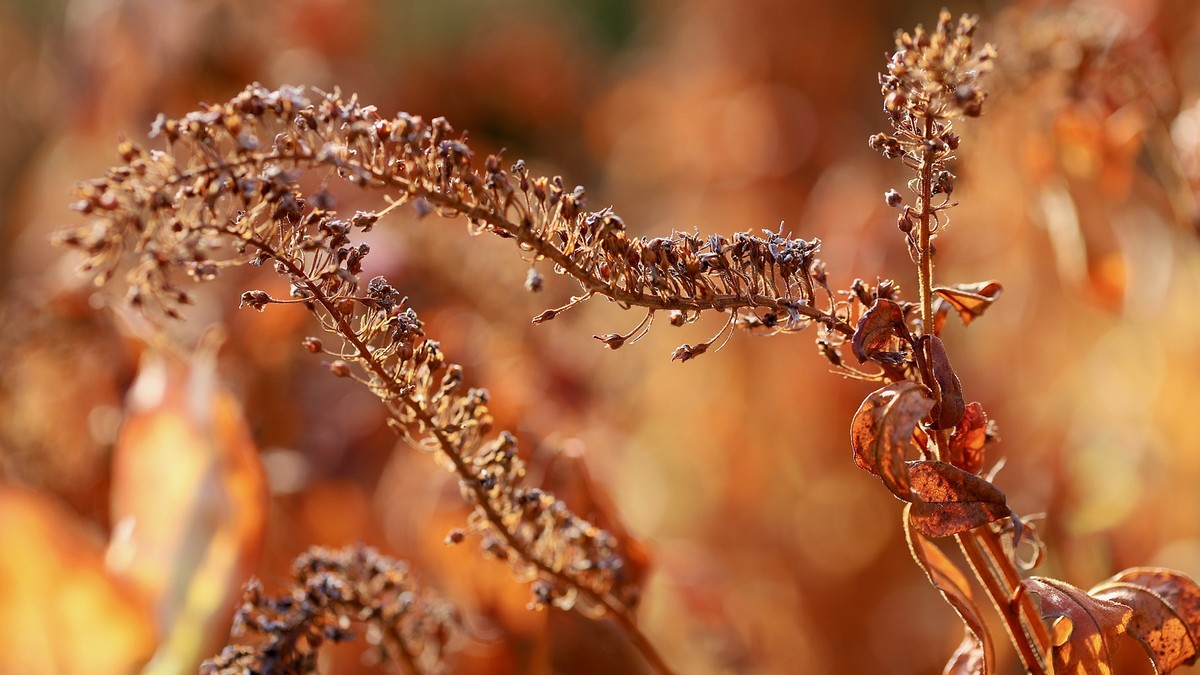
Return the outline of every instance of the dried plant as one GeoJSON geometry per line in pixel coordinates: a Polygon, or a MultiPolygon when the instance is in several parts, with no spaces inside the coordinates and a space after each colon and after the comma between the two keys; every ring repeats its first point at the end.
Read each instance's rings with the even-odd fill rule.
{"type": "Polygon", "coordinates": [[[463,497],[474,509],[466,528],[449,533],[451,544],[478,533],[487,555],[508,561],[518,579],[533,581],[533,606],[549,605],[615,620],[656,671],[670,670],[634,620],[640,589],[627,571],[617,539],[573,514],[551,495],[527,485],[512,435],[493,432],[486,392],[463,388],[463,369],[449,364],[399,290],[380,277],[362,283],[362,261],[370,249],[356,238],[402,204],[424,215],[466,218],[472,232],[511,238],[532,266],[525,286],[540,290],[539,263],[579,282],[580,294],[533,319],[540,324],[596,295],[646,313],[632,330],[595,337],[612,350],[643,337],[660,311],[678,326],[707,313],[724,314],[724,326],[709,339],[679,347],[671,358],[685,362],[728,340],[736,327],[779,333],[814,327],[819,351],[840,373],[881,385],[864,400],[850,424],[853,458],[905,504],[902,519],[913,557],[963,620],[967,634],[946,672],[993,673],[995,644],[967,578],[976,576],[1028,672],[1111,672],[1110,655],[1121,632],[1140,640],[1160,673],[1194,661],[1200,632],[1200,586],[1177,571],[1130,569],[1085,592],[1059,580],[1024,575],[1042,556],[1034,527],[1011,510],[985,458],[998,436],[980,403],[968,401],[939,334],[951,313],[968,323],[983,315],[1003,290],[997,281],[943,285],[934,284],[934,241],[948,227],[956,178],[949,167],[961,142],[953,123],[982,113],[994,49],[975,43],[976,19],[942,13],[934,29],[900,33],[880,82],[891,130],[870,137],[870,146],[912,171],[908,198],[895,189],[886,193],[917,271],[917,298],[906,301],[895,281],[857,282],[843,292],[830,290],[818,242],[786,236],[782,230],[724,236],[680,233],[653,239],[632,236],[612,210],[588,211],[583,188],[568,189],[561,178],[534,177],[520,160],[506,171],[500,156],[488,156],[479,168],[465,137],[440,118],[430,121],[403,114],[390,118],[339,93],[292,88],[270,91],[255,84],[227,103],[204,107],[176,121],[160,116],[151,134],[165,142],[165,150],[145,150],[130,141],[121,144],[122,165],[82,187],[75,209],[93,216],[91,223],[58,238],[86,255],[85,267],[102,283],[124,270],[131,303],[150,317],[177,317],[190,299],[179,273],[204,282],[232,265],[269,265],[291,285],[287,298],[256,289],[242,293],[242,305],[261,311],[272,304],[301,304],[317,316],[327,337],[306,339],[306,350],[328,356],[332,374],[362,383],[384,403],[397,432],[458,476],[463,497]],[[335,178],[389,196],[381,209],[340,215],[326,185],[335,178]],[[971,575],[932,541],[951,536],[959,543],[971,575]],[[321,187],[307,190],[306,173],[317,173],[321,187]],[[1016,554],[1025,545],[1035,552],[1027,561],[1016,554]]]}
{"type": "Polygon", "coordinates": [[[417,587],[406,565],[378,554],[375,550],[359,546],[336,551],[314,548],[297,558],[293,567],[295,585],[289,594],[276,598],[265,597],[261,584],[255,579],[247,587],[231,633],[236,639],[255,634],[262,639],[257,643],[228,645],[219,656],[204,663],[199,671],[207,675],[231,675],[245,673],[305,674],[317,672],[318,649],[326,642],[340,642],[355,638],[354,625],[365,625],[367,641],[381,649],[381,660],[388,659],[403,666],[404,672],[418,674],[444,673],[443,655],[457,621],[451,606],[431,598],[417,587]]]}
{"type": "MultiPolygon", "coordinates": [[[[351,234],[371,229],[383,213],[358,212],[347,220],[339,219],[326,192],[315,194],[311,208],[297,185],[301,168],[326,169],[355,184],[380,187],[409,181],[432,201],[445,201],[446,190],[466,191],[464,176],[483,194],[500,194],[499,184],[512,187],[497,168],[492,188],[484,188],[467,163],[469,155],[461,140],[448,140],[449,126],[440,120],[428,125],[415,118],[380,119],[372,109],[328,93],[313,106],[301,88],[270,92],[254,85],[228,104],[214,106],[177,121],[160,118],[153,131],[168,141],[169,151],[145,151],[127,141],[120,149],[126,165],[83,187],[76,209],[105,217],[59,240],[88,252],[86,267],[105,281],[130,257],[129,301],[152,317],[179,317],[178,307],[191,299],[175,277],[178,267],[194,280],[210,280],[230,264],[270,265],[291,283],[291,297],[280,299],[258,289],[242,293],[242,305],[261,310],[271,304],[301,303],[318,316],[323,329],[340,341],[334,347],[313,336],[303,343],[308,351],[333,357],[326,365],[334,375],[359,380],[384,402],[397,433],[459,476],[462,496],[474,509],[466,527],[449,533],[447,542],[460,543],[468,533],[480,535],[485,555],[509,562],[517,579],[533,582],[533,607],[548,605],[616,619],[651,663],[666,671],[666,665],[633,621],[639,592],[619,553],[617,538],[577,516],[551,494],[523,483],[526,471],[511,433],[494,432],[485,390],[463,388],[463,369],[447,362],[438,342],[426,339],[421,322],[399,292],[381,277],[361,287],[358,276],[369,247],[351,242],[351,234]]],[[[530,188],[565,209],[579,198],[544,193],[545,181],[534,181],[530,188]]]]}

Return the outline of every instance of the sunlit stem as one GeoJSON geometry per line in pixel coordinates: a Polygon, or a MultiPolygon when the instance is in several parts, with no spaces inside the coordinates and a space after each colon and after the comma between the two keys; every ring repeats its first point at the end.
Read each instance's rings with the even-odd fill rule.
{"type": "Polygon", "coordinates": [[[1046,662],[1046,657],[1050,652],[1049,636],[1028,593],[1022,592],[1019,576],[1006,556],[997,558],[992,554],[993,545],[1002,547],[997,534],[986,525],[972,531],[956,535],[956,539],[975,573],[1002,619],[1006,630],[1027,672],[1033,675],[1048,675],[1053,672],[1051,665],[1046,662]]]}

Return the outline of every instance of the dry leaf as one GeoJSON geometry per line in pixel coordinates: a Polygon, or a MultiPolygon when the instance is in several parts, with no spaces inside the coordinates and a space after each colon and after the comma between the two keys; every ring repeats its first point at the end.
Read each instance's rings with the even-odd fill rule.
{"type": "Polygon", "coordinates": [[[1131,609],[1120,604],[1090,596],[1081,589],[1055,579],[1040,577],[1031,577],[1023,582],[1028,590],[1040,598],[1042,618],[1052,625],[1054,667],[1056,673],[1078,673],[1088,675],[1113,675],[1111,656],[1118,647],[1117,638],[1125,632],[1133,613],[1131,609]]]}
{"type": "Polygon", "coordinates": [[[909,476],[913,497],[911,522],[918,531],[930,537],[942,537],[966,531],[1013,515],[1003,492],[983,478],[942,461],[909,462],[909,476]]]}
{"type": "Polygon", "coordinates": [[[950,463],[970,473],[978,473],[983,467],[987,437],[988,417],[978,402],[973,402],[965,406],[964,414],[954,430],[949,442],[949,449],[945,458],[950,463]]]}
{"type": "Polygon", "coordinates": [[[887,385],[869,395],[863,402],[853,418],[851,429],[851,441],[855,463],[861,468],[879,477],[897,497],[909,502],[911,490],[906,460],[917,424],[932,408],[933,402],[922,385],[909,381],[904,381],[887,385]]]}
{"type": "Polygon", "coordinates": [[[960,382],[949,361],[943,342],[936,336],[929,336],[929,344],[930,364],[941,393],[941,400],[934,416],[938,429],[950,429],[956,427],[963,417],[965,409],[960,382]]]}
{"type": "Polygon", "coordinates": [[[936,287],[932,290],[957,311],[964,324],[968,325],[976,318],[982,315],[1000,295],[1004,289],[998,281],[988,281],[968,284],[957,284],[947,287],[936,287]]]}
{"type": "Polygon", "coordinates": [[[1141,643],[1159,673],[1167,673],[1182,665],[1190,665],[1197,660],[1197,645],[1195,627],[1197,619],[1197,600],[1200,596],[1200,591],[1193,580],[1171,570],[1137,568],[1123,572],[1088,591],[1092,596],[1120,603],[1132,609],[1133,615],[1126,631],[1141,643]]]}
{"type": "Polygon", "coordinates": [[[966,631],[963,642],[947,664],[944,675],[991,675],[994,671],[995,656],[990,634],[978,607],[975,603],[968,578],[938,547],[927,540],[917,529],[911,518],[912,504],[904,508],[903,520],[910,553],[925,572],[931,583],[935,586],[964,622],[966,631]]]}
{"type": "Polygon", "coordinates": [[[904,317],[902,308],[894,302],[880,297],[859,320],[852,341],[852,349],[860,363],[864,363],[877,353],[886,350],[890,345],[892,338],[898,335],[897,328],[904,331],[904,317]]]}
{"type": "Polygon", "coordinates": [[[189,366],[148,355],[131,390],[128,415],[115,447],[111,506],[114,534],[105,559],[111,572],[138,585],[154,602],[156,623],[163,640],[147,672],[178,672],[192,668],[223,642],[234,603],[258,562],[265,526],[267,493],[263,473],[253,441],[233,397],[217,385],[214,354],[206,354],[189,366]]]}

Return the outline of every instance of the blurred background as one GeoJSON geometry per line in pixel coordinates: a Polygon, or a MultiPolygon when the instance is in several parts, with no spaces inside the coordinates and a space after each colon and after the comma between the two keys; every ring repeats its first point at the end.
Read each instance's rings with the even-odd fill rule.
{"type": "MultiPolygon", "coordinates": [[[[232,97],[250,82],[338,87],[390,116],[401,110],[468,128],[477,157],[498,150],[588,189],[590,209],[611,205],[637,235],[777,229],[820,240],[833,287],[890,277],[915,292],[915,275],[882,194],[910,178],[866,148],[867,135],[886,128],[876,78],[896,29],[934,23],[942,2],[744,0],[445,0],[441,2],[324,0],[2,0],[0,21],[0,672],[136,673],[153,655],[159,672],[189,672],[224,644],[241,583],[253,573],[274,593],[286,587],[292,559],[311,545],[368,544],[409,563],[424,585],[461,608],[452,673],[638,672],[638,661],[612,632],[559,612],[527,612],[528,590],[470,544],[446,548],[442,538],[466,516],[453,478],[394,439],[370,393],[330,374],[298,345],[315,327],[303,311],[237,312],[239,291],[275,283],[243,272],[209,285],[176,340],[207,355],[186,366],[146,352],[145,330],[73,272],[77,261],[47,243],[52,231],[81,222],[68,208],[74,185],[115,164],[118,138],[142,139],[159,111],[171,116],[232,97]]],[[[1101,0],[1094,2],[963,2],[950,11],[978,13],[1001,54],[985,116],[964,126],[952,223],[938,243],[937,280],[950,284],[999,279],[1007,290],[985,317],[967,329],[953,322],[944,336],[968,400],[979,400],[1001,429],[999,484],[1018,513],[1032,514],[1050,552],[1039,572],[1086,588],[1128,565],[1163,565],[1200,576],[1200,437],[1194,379],[1200,372],[1200,6],[1192,0],[1101,0]]],[[[707,339],[719,324],[673,328],[661,322],[645,341],[613,353],[589,336],[629,330],[641,317],[598,301],[536,328],[529,318],[566,300],[573,286],[551,277],[539,296],[521,290],[527,267],[506,240],[467,237],[465,223],[396,215],[372,234],[372,265],[404,292],[471,385],[489,388],[499,427],[514,430],[538,482],[643,543],[650,566],[640,624],[677,670],[688,673],[938,673],[962,636],[957,618],[909,558],[900,527],[900,504],[849,459],[848,420],[871,386],[830,375],[809,334],[768,337],[738,333],[723,351],[681,365],[668,359],[676,345],[707,339]]],[[[358,641],[323,654],[326,673],[379,672],[358,641]]],[[[345,192],[339,207],[380,207],[382,195],[345,192]]],[[[1002,644],[1003,673],[1017,667],[1002,644]]]]}

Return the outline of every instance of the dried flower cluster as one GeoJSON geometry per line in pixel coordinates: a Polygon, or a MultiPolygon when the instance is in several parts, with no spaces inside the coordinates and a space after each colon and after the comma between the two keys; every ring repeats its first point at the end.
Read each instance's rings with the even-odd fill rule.
{"type": "Polygon", "coordinates": [[[351,547],[343,550],[311,549],[295,561],[293,571],[295,585],[290,593],[278,598],[267,597],[257,579],[248,584],[231,633],[232,638],[259,637],[257,642],[231,644],[218,656],[204,663],[200,672],[206,675],[240,675],[244,673],[308,674],[317,672],[317,660],[322,644],[354,639],[356,626],[364,626],[368,642],[380,649],[379,658],[399,664],[406,673],[429,674],[444,672],[443,656],[458,621],[451,606],[431,598],[417,587],[405,564],[380,555],[371,548],[351,547]]]}
{"type": "MultiPolygon", "coordinates": [[[[979,79],[991,69],[995,51],[989,44],[977,50],[973,41],[978,19],[964,15],[956,24],[949,12],[943,11],[932,34],[920,26],[911,33],[901,32],[896,39],[896,48],[880,78],[885,108],[894,132],[876,134],[869,139],[870,146],[888,158],[898,159],[918,174],[908,187],[916,197],[915,205],[906,205],[901,194],[893,189],[884,196],[888,205],[901,209],[896,225],[906,236],[909,252],[923,279],[932,276],[933,237],[948,222],[942,212],[951,206],[955,177],[946,166],[961,141],[951,125],[954,117],[979,117],[986,95],[979,79]]],[[[922,282],[922,319],[929,320],[933,298],[925,291],[930,285],[922,282]]]]}

